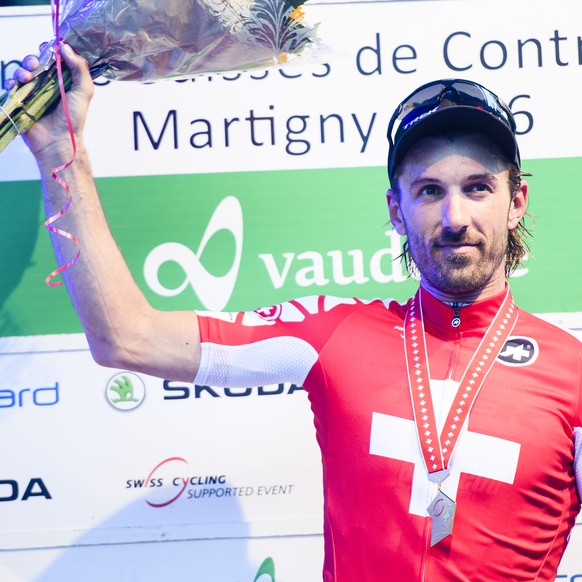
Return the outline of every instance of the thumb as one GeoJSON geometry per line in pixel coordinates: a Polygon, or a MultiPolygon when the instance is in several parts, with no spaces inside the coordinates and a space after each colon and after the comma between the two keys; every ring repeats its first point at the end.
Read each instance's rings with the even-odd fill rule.
{"type": "Polygon", "coordinates": [[[94,87],[89,70],[88,62],[74,50],[72,46],[63,41],[60,46],[63,59],[71,73],[73,81],[73,87],[83,93],[89,98],[93,96],[94,87]]]}

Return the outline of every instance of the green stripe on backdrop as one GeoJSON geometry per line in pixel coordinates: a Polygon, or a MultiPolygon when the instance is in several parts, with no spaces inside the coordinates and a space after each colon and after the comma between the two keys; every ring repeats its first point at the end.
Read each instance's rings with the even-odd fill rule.
{"type": "MultiPolygon", "coordinates": [[[[144,260],[153,249],[170,241],[190,250],[190,262],[200,262],[204,270],[220,278],[232,267],[236,242],[228,228],[216,232],[199,256],[195,257],[213,211],[224,197],[235,196],[241,204],[243,220],[242,259],[236,283],[226,306],[228,310],[249,309],[303,295],[324,293],[345,296],[407,298],[417,285],[412,281],[403,281],[399,262],[392,263],[389,249],[396,253],[395,241],[389,236],[384,195],[386,181],[384,168],[362,168],[118,178],[98,179],[98,186],[112,230],[137,281],[155,306],[162,309],[206,308],[196,293],[196,285],[185,284],[183,291],[174,297],[162,297],[150,291],[143,274],[144,260]]],[[[524,168],[534,174],[530,180],[530,212],[536,216],[531,258],[527,263],[527,273],[511,282],[520,306],[535,312],[582,311],[581,223],[582,199],[579,190],[582,179],[582,158],[528,161],[524,168]]],[[[44,278],[56,267],[47,233],[43,230],[39,182],[0,182],[0,214],[3,255],[0,284],[1,336],[71,333],[81,331],[64,288],[46,288],[44,278]]],[[[156,273],[160,283],[170,290],[185,282],[184,264],[167,260],[156,273]]]]}

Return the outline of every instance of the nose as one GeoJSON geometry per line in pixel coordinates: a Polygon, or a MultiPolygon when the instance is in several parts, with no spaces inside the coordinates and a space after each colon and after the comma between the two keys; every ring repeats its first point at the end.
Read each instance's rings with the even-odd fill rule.
{"type": "Polygon", "coordinates": [[[443,198],[442,215],[443,228],[452,232],[458,233],[466,229],[469,225],[468,208],[467,200],[461,192],[450,192],[443,198]]]}

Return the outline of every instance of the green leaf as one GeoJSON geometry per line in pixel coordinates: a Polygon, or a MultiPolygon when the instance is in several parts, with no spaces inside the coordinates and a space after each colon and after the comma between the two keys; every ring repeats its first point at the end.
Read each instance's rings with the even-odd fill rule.
{"type": "Polygon", "coordinates": [[[259,569],[255,577],[253,582],[257,582],[260,576],[265,574],[269,576],[273,582],[275,582],[275,567],[274,562],[272,558],[269,557],[264,560],[259,569]]]}

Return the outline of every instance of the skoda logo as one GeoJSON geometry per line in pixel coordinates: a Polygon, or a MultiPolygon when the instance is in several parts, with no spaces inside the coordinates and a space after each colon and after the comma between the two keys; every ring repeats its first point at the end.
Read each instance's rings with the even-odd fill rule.
{"type": "Polygon", "coordinates": [[[497,359],[502,363],[509,366],[522,366],[531,365],[537,358],[539,351],[539,347],[537,343],[534,339],[526,337],[510,337],[505,343],[497,359]]]}
{"type": "Polygon", "coordinates": [[[122,411],[131,411],[141,405],[145,398],[145,385],[142,379],[134,373],[128,372],[120,372],[113,376],[106,385],[106,390],[105,394],[108,401],[115,409],[122,411]]]}

